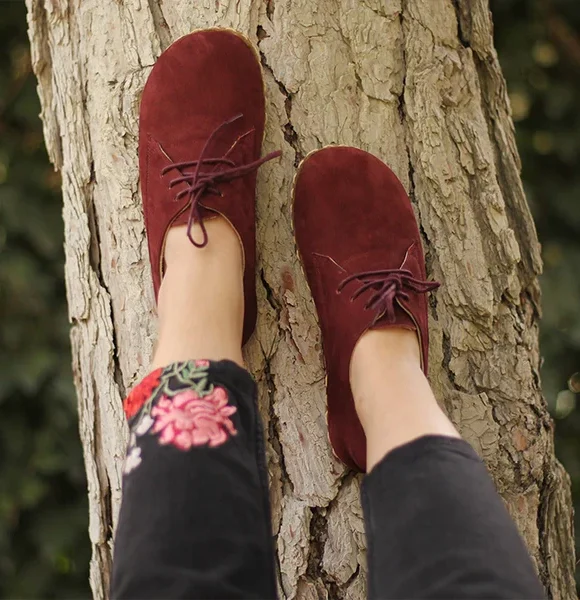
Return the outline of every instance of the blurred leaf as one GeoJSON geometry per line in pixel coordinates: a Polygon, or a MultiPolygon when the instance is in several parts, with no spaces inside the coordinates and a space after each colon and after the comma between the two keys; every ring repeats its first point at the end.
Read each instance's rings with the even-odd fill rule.
{"type": "Polygon", "coordinates": [[[86,486],[71,373],[67,316],[63,277],[63,233],[59,179],[48,162],[44,148],[35,79],[31,73],[24,2],[3,2],[1,6],[0,35],[0,219],[0,450],[0,598],[89,598],[88,569],[90,553],[86,486]]]}

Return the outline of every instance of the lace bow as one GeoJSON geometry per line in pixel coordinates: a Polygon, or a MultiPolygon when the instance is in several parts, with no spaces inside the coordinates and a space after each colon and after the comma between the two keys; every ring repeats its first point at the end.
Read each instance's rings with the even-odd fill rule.
{"type": "MultiPolygon", "coordinates": [[[[162,176],[174,169],[178,170],[182,175],[171,180],[168,186],[171,188],[181,183],[186,183],[187,187],[181,190],[175,195],[176,202],[188,194],[190,198],[190,208],[187,226],[187,235],[192,244],[200,249],[208,244],[208,234],[203,220],[200,213],[200,200],[206,194],[222,195],[216,186],[221,183],[228,182],[246,175],[256,170],[264,163],[281,155],[281,151],[275,151],[259,159],[246,164],[238,165],[226,155],[218,158],[208,158],[207,154],[211,143],[220,131],[244,116],[240,114],[221,124],[211,133],[203,147],[198,160],[170,164],[162,169],[162,176]],[[196,222],[200,224],[203,236],[202,242],[197,242],[193,238],[191,229],[196,222]],[[194,172],[188,172],[184,170],[195,166],[194,172]],[[202,166],[214,168],[202,171],[202,166]]],[[[240,140],[252,133],[253,129],[240,136],[240,140]]]]}

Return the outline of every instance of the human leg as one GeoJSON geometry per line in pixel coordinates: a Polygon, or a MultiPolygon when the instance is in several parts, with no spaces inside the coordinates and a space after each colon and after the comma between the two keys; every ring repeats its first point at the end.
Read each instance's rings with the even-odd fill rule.
{"type": "Polygon", "coordinates": [[[351,365],[351,379],[355,402],[367,439],[369,473],[362,482],[362,499],[368,543],[369,595],[371,599],[397,598],[438,599],[539,599],[544,595],[525,545],[496,490],[484,464],[469,445],[461,439],[437,403],[420,366],[415,332],[387,329],[367,333],[356,346],[351,365]]]}
{"type": "Polygon", "coordinates": [[[425,294],[438,286],[427,280],[419,231],[409,197],[392,171],[372,155],[353,148],[331,146],[307,157],[300,167],[294,191],[294,218],[297,243],[319,316],[327,371],[328,424],[331,443],[337,456],[351,468],[370,472],[364,480],[362,494],[368,540],[370,598],[540,598],[543,593],[524,545],[481,460],[459,435],[435,400],[425,375],[428,367],[428,307],[425,294]]]}
{"type": "Polygon", "coordinates": [[[111,598],[181,598],[185,599],[276,598],[274,560],[263,436],[256,400],[256,386],[250,375],[242,369],[241,346],[243,323],[243,295],[241,249],[237,236],[228,223],[215,220],[207,224],[210,240],[206,249],[191,251],[183,226],[171,230],[166,249],[166,272],[159,294],[159,343],[152,363],[157,369],[133,391],[124,404],[132,435],[125,469],[122,505],[116,534],[111,598]]]}
{"type": "MultiPolygon", "coordinates": [[[[270,519],[268,482],[260,418],[257,409],[255,383],[249,374],[233,362],[196,360],[169,364],[156,378],[158,383],[145,399],[145,404],[130,420],[131,438],[123,481],[123,498],[115,539],[111,599],[181,599],[185,600],[262,599],[276,599],[274,550],[270,519]]],[[[150,382],[143,384],[150,391],[150,382]]]]}
{"type": "Polygon", "coordinates": [[[276,594],[267,476],[261,424],[257,410],[255,383],[242,366],[241,346],[252,334],[256,316],[255,287],[255,170],[277,153],[259,159],[265,115],[260,62],[248,41],[233,32],[215,29],[196,32],[177,41],[159,58],[147,82],[141,102],[139,158],[142,194],[154,289],[158,299],[159,341],[153,362],[154,370],[129,394],[124,404],[131,435],[124,471],[123,498],[115,540],[111,594],[112,598],[275,598],[276,594]]]}

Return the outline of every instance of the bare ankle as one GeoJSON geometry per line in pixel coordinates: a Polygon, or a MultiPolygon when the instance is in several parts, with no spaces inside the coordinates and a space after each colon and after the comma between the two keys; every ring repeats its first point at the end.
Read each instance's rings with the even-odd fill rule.
{"type": "Polygon", "coordinates": [[[350,381],[357,413],[367,438],[367,465],[369,469],[388,452],[398,446],[424,435],[443,435],[458,437],[457,432],[438,404],[421,367],[420,348],[416,333],[410,330],[399,328],[367,332],[359,341],[353,353],[350,369],[350,381]]]}
{"type": "Polygon", "coordinates": [[[365,332],[358,341],[353,354],[353,361],[356,361],[356,353],[375,353],[378,351],[382,353],[392,353],[394,358],[399,357],[407,359],[415,359],[420,365],[420,348],[417,333],[413,330],[400,327],[392,328],[372,329],[365,332]]]}
{"type": "Polygon", "coordinates": [[[408,329],[398,327],[369,330],[363,334],[356,344],[352,355],[350,367],[350,377],[351,385],[356,384],[358,379],[367,378],[374,368],[383,371],[386,366],[411,365],[421,368],[421,352],[416,332],[408,329]]]}
{"type": "Polygon", "coordinates": [[[357,413],[364,428],[377,417],[377,410],[383,411],[388,403],[401,401],[394,390],[394,384],[402,378],[409,380],[424,380],[421,364],[419,345],[415,331],[400,328],[372,330],[365,333],[358,342],[353,352],[350,367],[350,382],[357,413]]]}
{"type": "MultiPolygon", "coordinates": [[[[193,245],[187,236],[187,225],[181,225],[171,228],[168,232],[164,252],[164,260],[167,268],[176,265],[191,265],[202,263],[207,260],[216,258],[229,260],[239,265],[240,273],[243,269],[243,251],[238,235],[231,225],[221,217],[206,220],[205,226],[211,239],[205,247],[199,248],[193,245]]],[[[202,234],[200,226],[196,224],[191,229],[193,239],[202,239],[202,234]]]]}
{"type": "MultiPolygon", "coordinates": [[[[229,359],[242,365],[241,348],[244,313],[243,265],[242,248],[236,233],[226,220],[217,218],[207,221],[206,226],[209,232],[209,243],[203,248],[194,247],[187,237],[185,226],[172,228],[168,234],[165,252],[166,265],[165,274],[160,287],[158,301],[159,329],[159,341],[154,361],[157,366],[177,361],[201,358],[218,360],[229,359]]],[[[194,238],[200,232],[193,229],[194,238]]]]}

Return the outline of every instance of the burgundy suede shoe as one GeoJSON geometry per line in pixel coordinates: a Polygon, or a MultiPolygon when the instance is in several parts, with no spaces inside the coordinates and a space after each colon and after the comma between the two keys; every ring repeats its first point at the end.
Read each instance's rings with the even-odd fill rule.
{"type": "Polygon", "coordinates": [[[141,98],[139,145],[140,176],[145,222],[156,298],[164,272],[164,248],[169,227],[187,223],[187,234],[192,244],[200,248],[209,243],[204,221],[220,215],[229,221],[239,236],[243,249],[245,311],[243,337],[244,344],[253,332],[257,316],[255,282],[255,201],[256,171],[260,165],[281,154],[276,152],[260,158],[265,119],[264,86],[259,58],[250,41],[234,31],[222,29],[210,29],[193,32],[176,41],[159,57],[149,76],[141,98]],[[195,222],[201,225],[201,239],[194,239],[191,228],[195,222]]]}
{"type": "Polygon", "coordinates": [[[366,471],[366,439],[355,409],[349,381],[349,366],[354,347],[363,333],[372,328],[402,327],[417,331],[421,350],[423,371],[427,373],[428,343],[427,293],[440,285],[435,282],[427,282],[420,235],[411,204],[402,184],[387,166],[371,154],[351,147],[327,147],[306,157],[299,167],[294,186],[294,222],[297,244],[318,313],[321,328],[327,373],[328,424],[330,441],[337,457],[352,469],[366,471]]]}

